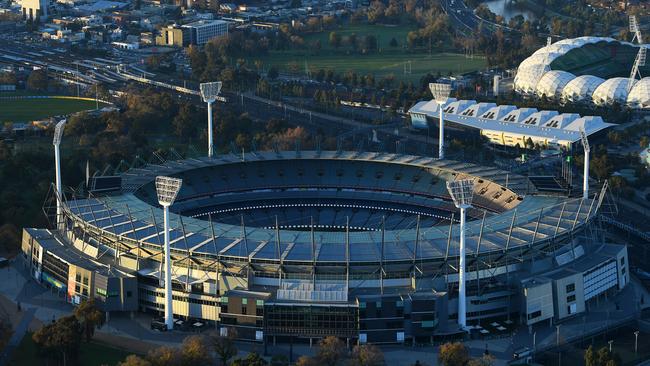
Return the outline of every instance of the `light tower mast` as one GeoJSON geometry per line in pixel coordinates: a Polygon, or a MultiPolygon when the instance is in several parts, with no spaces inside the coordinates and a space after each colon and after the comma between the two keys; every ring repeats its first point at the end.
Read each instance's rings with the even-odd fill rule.
{"type": "Polygon", "coordinates": [[[429,88],[439,108],[439,148],[438,157],[440,160],[444,159],[444,123],[443,108],[447,101],[451,90],[451,84],[435,83],[430,83],[429,88]]]}
{"type": "Polygon", "coordinates": [[[580,129],[581,142],[583,146],[584,152],[584,161],[583,184],[583,199],[587,199],[589,194],[589,168],[590,160],[589,162],[590,156],[590,147],[587,136],[584,129],[580,129]]]}
{"type": "Polygon", "coordinates": [[[213,120],[212,105],[217,98],[220,92],[222,86],[222,82],[210,82],[206,83],[200,83],[200,90],[203,101],[207,103],[208,109],[208,157],[212,158],[213,154],[213,120]]]}
{"type": "Polygon", "coordinates": [[[62,221],[62,198],[63,200],[62,191],[61,171],[60,154],[60,145],[66,122],[66,119],[63,119],[56,124],[55,129],[53,140],[54,151],[55,155],[55,172],[56,198],[57,202],[56,207],[56,227],[59,228],[62,221]]]}
{"type": "Polygon", "coordinates": [[[157,176],[155,182],[158,200],[159,204],[163,206],[164,216],[164,246],[165,278],[164,282],[165,288],[165,322],[168,330],[172,330],[174,325],[173,320],[173,308],[172,293],[171,272],[169,226],[169,208],[173,203],[179,191],[182,184],[182,179],[163,176],[157,176]]]}
{"type": "Polygon", "coordinates": [[[473,196],[474,181],[469,178],[464,180],[452,181],[446,183],[447,187],[455,206],[460,209],[460,225],[459,266],[458,270],[459,276],[458,320],[458,323],[462,330],[466,328],[466,280],[465,276],[466,258],[465,236],[466,222],[466,210],[471,207],[473,196]]]}

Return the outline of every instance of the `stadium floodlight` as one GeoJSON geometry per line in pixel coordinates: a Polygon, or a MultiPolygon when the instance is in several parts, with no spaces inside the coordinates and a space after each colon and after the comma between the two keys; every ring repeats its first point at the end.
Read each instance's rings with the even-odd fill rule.
{"type": "Polygon", "coordinates": [[[643,38],[637,17],[635,15],[631,15],[630,17],[629,15],[629,28],[631,33],[633,34],[632,43],[636,40],[638,44],[642,45],[644,42],[643,43],[643,38]]]}
{"type": "Polygon", "coordinates": [[[200,90],[203,101],[207,103],[208,109],[208,157],[212,158],[213,154],[213,126],[212,120],[213,116],[212,109],[212,105],[217,98],[221,90],[222,82],[210,82],[206,83],[200,83],[200,90]]]}
{"type": "Polygon", "coordinates": [[[640,80],[642,77],[640,71],[640,66],[645,66],[646,62],[646,54],[647,50],[644,46],[640,47],[636,57],[632,68],[627,86],[627,93],[629,94],[631,90],[634,85],[634,81],[638,73],[640,80]]]}
{"type": "Polygon", "coordinates": [[[459,266],[458,270],[459,276],[459,288],[458,311],[458,323],[461,329],[466,329],[466,280],[465,276],[466,258],[465,240],[466,218],[466,210],[471,207],[473,196],[474,182],[470,179],[446,182],[448,191],[451,196],[455,206],[460,209],[460,234],[459,257],[459,266]]]}
{"type": "Polygon", "coordinates": [[[63,119],[56,124],[55,129],[53,140],[54,151],[55,155],[55,173],[56,195],[57,202],[56,207],[56,225],[59,229],[59,224],[63,222],[62,215],[62,198],[63,200],[62,191],[61,171],[60,154],[60,145],[67,120],[63,119]]]}
{"type": "Polygon", "coordinates": [[[584,160],[583,183],[583,199],[587,199],[589,194],[589,181],[588,183],[589,178],[590,150],[590,146],[588,140],[587,135],[584,129],[580,129],[581,142],[583,147],[584,153],[584,160]]]}
{"type": "Polygon", "coordinates": [[[438,156],[440,160],[444,159],[444,123],[443,108],[446,103],[451,92],[451,84],[435,83],[430,83],[429,88],[439,108],[439,149],[438,156]]]}
{"type": "Polygon", "coordinates": [[[164,215],[164,229],[165,281],[165,323],[168,330],[172,330],[174,325],[173,320],[173,307],[172,294],[171,271],[169,225],[169,208],[174,201],[181,187],[182,183],[181,179],[163,176],[157,176],[155,182],[158,201],[163,207],[164,215]]]}

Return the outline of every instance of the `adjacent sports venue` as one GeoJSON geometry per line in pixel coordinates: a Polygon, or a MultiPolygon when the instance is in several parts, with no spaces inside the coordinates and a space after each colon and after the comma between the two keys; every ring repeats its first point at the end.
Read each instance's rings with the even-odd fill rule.
{"type": "Polygon", "coordinates": [[[572,39],[565,39],[539,49],[519,65],[514,82],[514,90],[523,95],[557,100],[564,103],[581,103],[605,106],[616,104],[637,109],[646,109],[650,107],[650,67],[645,63],[647,45],[622,42],[611,38],[586,36],[572,39]]]}

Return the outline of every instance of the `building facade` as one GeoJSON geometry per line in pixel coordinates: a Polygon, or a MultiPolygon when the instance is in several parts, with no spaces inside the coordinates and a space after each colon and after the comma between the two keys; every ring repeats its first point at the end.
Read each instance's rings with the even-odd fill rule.
{"type": "Polygon", "coordinates": [[[195,22],[183,25],[182,27],[187,29],[189,33],[190,44],[203,45],[213,38],[217,37],[228,36],[228,22],[221,20],[200,20],[195,22]]]}

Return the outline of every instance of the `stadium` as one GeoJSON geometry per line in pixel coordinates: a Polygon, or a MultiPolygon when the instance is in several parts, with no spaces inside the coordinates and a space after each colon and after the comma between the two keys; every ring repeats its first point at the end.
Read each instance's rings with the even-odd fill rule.
{"type": "Polygon", "coordinates": [[[25,228],[22,247],[24,264],[36,280],[61,294],[62,299],[75,304],[91,296],[108,312],[146,312],[158,316],[164,312],[164,215],[158,201],[155,182],[158,175],[182,179],[182,185],[169,214],[174,328],[217,327],[224,335],[234,328],[239,339],[264,342],[293,338],[311,341],[331,334],[358,343],[429,343],[436,339],[469,333],[472,337],[498,335],[521,323],[540,327],[587,310],[590,301],[623,288],[628,283],[626,246],[595,241],[592,228],[604,200],[606,187],[587,198],[562,196],[547,192],[526,177],[489,167],[428,157],[372,152],[295,150],[222,155],[213,158],[159,159],[155,163],[136,164],[121,174],[91,177],[87,192],[66,191],[54,229],[25,228]],[[458,328],[460,223],[457,210],[446,183],[467,180],[473,182],[473,202],[467,213],[465,233],[467,328],[458,328]]]}
{"type": "Polygon", "coordinates": [[[643,77],[639,80],[636,79],[637,74],[650,76],[650,65],[645,65],[645,53],[641,58],[640,62],[636,62],[641,48],[648,48],[645,44],[638,45],[605,37],[584,37],[562,40],[539,49],[519,65],[514,81],[514,90],[525,96],[557,100],[563,103],[582,103],[603,106],[617,104],[636,109],[650,109],[650,77],[643,77]]]}

